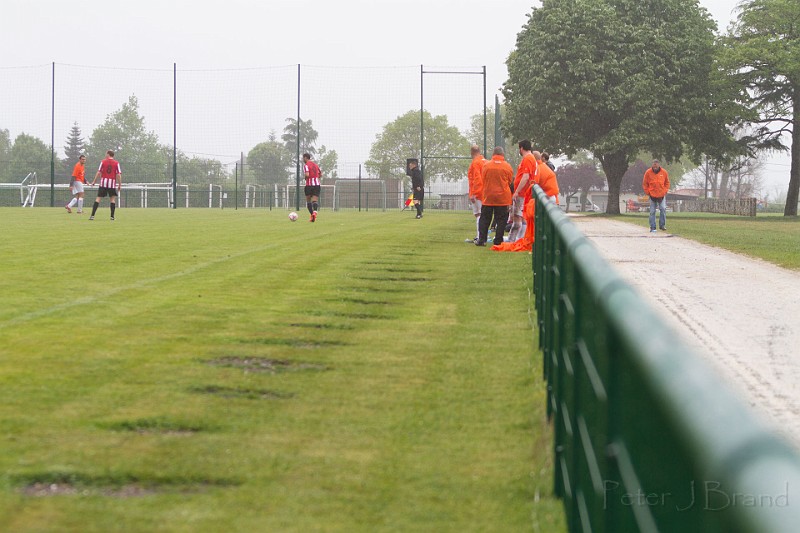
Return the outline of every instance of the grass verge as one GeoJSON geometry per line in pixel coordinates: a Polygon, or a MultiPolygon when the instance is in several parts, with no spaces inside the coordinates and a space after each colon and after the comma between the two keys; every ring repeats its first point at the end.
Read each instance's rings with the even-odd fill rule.
{"type": "Polygon", "coordinates": [[[0,209],[5,234],[0,253],[0,531],[49,531],[563,531],[562,504],[552,497],[552,437],[546,421],[540,354],[533,349],[530,255],[494,253],[463,243],[475,226],[468,214],[431,212],[421,221],[401,212],[322,213],[317,223],[287,221],[285,211],[121,210],[113,224],[102,209],[93,223],[59,209],[0,209]]]}
{"type": "MultiPolygon", "coordinates": [[[[667,213],[667,225],[670,233],[716,247],[762,259],[788,269],[800,270],[800,218],[771,215],[759,215],[754,218],[698,213],[667,213]]],[[[648,213],[616,215],[615,219],[633,223],[645,227],[649,227],[648,213]]]]}

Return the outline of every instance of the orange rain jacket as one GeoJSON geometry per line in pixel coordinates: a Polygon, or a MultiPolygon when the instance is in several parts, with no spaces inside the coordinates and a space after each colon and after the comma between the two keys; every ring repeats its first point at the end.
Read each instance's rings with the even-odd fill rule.
{"type": "Polygon", "coordinates": [[[556,196],[556,204],[558,202],[559,189],[555,172],[542,160],[538,162],[538,184],[548,196],[556,196]]]}
{"type": "Polygon", "coordinates": [[[642,184],[645,194],[653,198],[664,198],[668,192],[670,187],[670,183],[667,171],[662,166],[657,174],[653,172],[652,168],[648,168],[644,175],[642,184]]]}
{"type": "Polygon", "coordinates": [[[482,155],[477,155],[473,160],[468,171],[469,196],[482,200],[483,190],[482,170],[486,162],[482,155]]]}
{"type": "Polygon", "coordinates": [[[506,206],[511,204],[512,197],[511,186],[514,176],[514,172],[510,164],[506,162],[503,155],[493,155],[491,160],[484,165],[482,173],[483,185],[483,198],[482,203],[486,206],[506,206]]]}

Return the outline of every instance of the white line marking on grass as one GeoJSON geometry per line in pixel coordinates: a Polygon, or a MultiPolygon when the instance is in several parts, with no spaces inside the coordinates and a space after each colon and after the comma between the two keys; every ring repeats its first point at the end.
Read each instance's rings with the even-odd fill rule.
{"type": "Polygon", "coordinates": [[[90,304],[100,301],[124,291],[142,288],[185,276],[193,274],[198,271],[253,253],[260,252],[275,246],[269,245],[216,259],[195,265],[177,272],[156,278],[144,279],[131,284],[115,288],[94,296],[84,297],[68,302],[61,303],[44,309],[30,312],[11,318],[0,323],[0,330],[78,306],[90,304]]]}

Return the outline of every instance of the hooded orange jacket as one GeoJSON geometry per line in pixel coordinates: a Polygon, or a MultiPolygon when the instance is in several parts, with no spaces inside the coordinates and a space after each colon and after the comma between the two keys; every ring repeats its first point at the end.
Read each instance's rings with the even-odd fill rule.
{"type": "Polygon", "coordinates": [[[644,175],[642,184],[644,192],[649,196],[656,198],[664,198],[670,189],[670,183],[667,172],[662,166],[657,174],[653,172],[652,168],[648,168],[644,175]]]}
{"type": "Polygon", "coordinates": [[[537,182],[538,184],[548,196],[555,196],[557,200],[559,193],[559,189],[556,175],[543,160],[538,160],[538,178],[537,182]]]}
{"type": "Polygon", "coordinates": [[[473,160],[468,170],[469,196],[478,198],[482,200],[483,189],[482,178],[482,169],[486,162],[482,155],[477,155],[473,160]]]}
{"type": "Polygon", "coordinates": [[[487,161],[483,168],[482,174],[483,182],[483,198],[482,203],[486,206],[506,206],[511,204],[512,200],[511,186],[514,176],[514,172],[510,164],[506,162],[503,155],[493,155],[491,160],[487,161]]]}

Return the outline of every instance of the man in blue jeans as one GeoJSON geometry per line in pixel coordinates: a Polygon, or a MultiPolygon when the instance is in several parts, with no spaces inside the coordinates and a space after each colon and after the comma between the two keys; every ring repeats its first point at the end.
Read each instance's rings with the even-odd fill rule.
{"type": "Polygon", "coordinates": [[[645,173],[643,179],[643,190],[650,197],[649,222],[651,233],[656,233],[655,216],[656,207],[660,210],[659,223],[659,227],[662,231],[666,231],[666,202],[665,198],[670,187],[670,184],[667,171],[661,167],[659,161],[654,159],[651,167],[645,173]]]}

